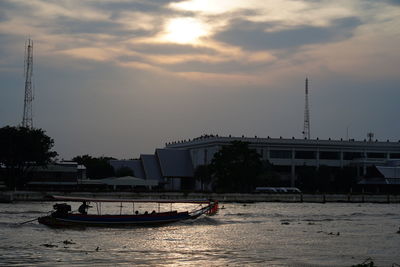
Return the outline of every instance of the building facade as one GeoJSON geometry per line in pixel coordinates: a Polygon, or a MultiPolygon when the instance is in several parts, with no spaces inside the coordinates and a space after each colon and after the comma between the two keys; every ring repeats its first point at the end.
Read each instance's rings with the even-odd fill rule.
{"type": "Polygon", "coordinates": [[[87,179],[86,174],[86,167],[75,162],[69,161],[62,161],[49,164],[46,166],[39,166],[33,168],[30,174],[30,180],[27,185],[30,188],[63,188],[67,189],[76,188],[79,180],[83,180],[87,179]]]}
{"type": "Polygon", "coordinates": [[[238,141],[247,142],[250,148],[256,150],[261,156],[263,160],[267,160],[275,166],[280,166],[288,171],[290,175],[291,186],[295,186],[296,174],[296,168],[300,166],[311,166],[317,168],[321,166],[326,166],[342,168],[349,166],[357,167],[359,176],[365,176],[368,167],[385,164],[386,161],[393,159],[400,159],[400,141],[396,142],[392,142],[388,140],[384,142],[376,140],[372,141],[341,140],[297,139],[293,138],[289,139],[282,138],[234,137],[225,137],[213,135],[205,135],[191,140],[187,140],[168,143],[166,145],[166,149],[184,149],[189,151],[194,170],[199,165],[209,164],[213,158],[214,154],[220,150],[222,146],[228,145],[233,141],[238,141]]]}

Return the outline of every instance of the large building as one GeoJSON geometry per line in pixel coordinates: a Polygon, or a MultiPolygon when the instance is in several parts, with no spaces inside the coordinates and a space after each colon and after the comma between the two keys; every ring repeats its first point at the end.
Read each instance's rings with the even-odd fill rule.
{"type": "Polygon", "coordinates": [[[293,138],[289,139],[283,138],[233,137],[225,137],[214,135],[205,135],[194,139],[167,143],[166,149],[176,149],[189,151],[194,170],[198,166],[210,163],[215,153],[224,145],[228,145],[233,141],[241,141],[249,143],[249,147],[256,150],[261,156],[263,160],[267,160],[275,166],[279,166],[289,174],[291,186],[295,186],[296,174],[296,168],[303,166],[311,166],[317,168],[321,166],[326,166],[342,168],[348,166],[357,167],[359,176],[365,176],[368,167],[379,165],[384,165],[389,159],[400,159],[400,142],[371,140],[355,141],[354,139],[346,140],[341,140],[297,139],[293,138]]]}
{"type": "Polygon", "coordinates": [[[256,150],[261,156],[263,160],[267,160],[279,170],[282,178],[286,180],[291,186],[295,186],[298,170],[305,166],[317,168],[321,166],[327,166],[335,168],[341,168],[350,166],[356,168],[359,177],[365,177],[368,169],[374,166],[382,166],[392,160],[400,160],[400,142],[370,140],[356,141],[352,139],[348,140],[290,139],[281,138],[235,137],[225,137],[214,135],[205,135],[197,138],[167,143],[165,148],[156,150],[154,155],[141,155],[139,159],[133,160],[121,160],[109,161],[115,170],[122,167],[128,167],[133,170],[134,176],[146,180],[155,180],[159,181],[159,187],[167,190],[200,189],[200,184],[194,180],[194,171],[198,166],[210,164],[216,152],[220,150],[222,146],[228,145],[233,141],[247,142],[250,148],[256,150]]]}

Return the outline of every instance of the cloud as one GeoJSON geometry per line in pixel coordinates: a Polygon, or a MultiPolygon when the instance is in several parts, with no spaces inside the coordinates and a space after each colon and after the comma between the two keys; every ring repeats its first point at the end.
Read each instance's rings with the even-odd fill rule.
{"type": "Polygon", "coordinates": [[[222,0],[218,1],[206,0],[188,0],[170,4],[171,8],[178,10],[194,12],[206,16],[210,16],[217,19],[233,17],[237,20],[246,20],[254,22],[274,23],[275,27],[268,30],[270,31],[286,29],[302,25],[315,26],[324,26],[329,24],[332,20],[354,16],[358,1],[354,2],[350,2],[345,0],[339,0],[334,3],[326,0],[314,1],[278,0],[261,1],[259,0],[249,0],[245,1],[239,0],[222,0]]]}
{"type": "Polygon", "coordinates": [[[8,17],[6,13],[3,9],[0,9],[0,23],[4,21],[7,21],[8,19],[8,17]]]}
{"type": "Polygon", "coordinates": [[[389,3],[395,5],[400,5],[400,0],[388,0],[389,3]]]}
{"type": "Polygon", "coordinates": [[[132,43],[130,48],[138,52],[146,54],[158,55],[162,54],[163,55],[169,55],[192,54],[196,54],[200,53],[205,54],[212,54],[216,51],[208,47],[199,46],[187,45],[168,43],[132,43]]]}
{"type": "Polygon", "coordinates": [[[256,23],[242,20],[233,22],[227,30],[219,33],[215,37],[217,40],[242,47],[249,50],[287,49],[288,48],[298,47],[309,44],[326,43],[340,41],[351,37],[357,26],[361,25],[361,22],[358,18],[352,17],[350,18],[334,20],[328,27],[302,26],[292,29],[273,32],[266,31],[271,25],[271,23],[256,23]]]}
{"type": "Polygon", "coordinates": [[[186,73],[192,72],[211,73],[230,74],[241,73],[239,74],[246,73],[251,73],[260,68],[261,66],[266,64],[263,62],[246,64],[246,63],[238,61],[228,61],[211,63],[208,61],[198,62],[200,61],[185,61],[181,63],[169,66],[169,70],[177,72],[186,73]]]}
{"type": "MultiPolygon", "coordinates": [[[[135,32],[127,30],[119,23],[111,21],[103,21],[89,20],[91,21],[83,20],[78,20],[73,18],[65,17],[59,17],[49,28],[49,33],[52,34],[63,34],[63,35],[84,33],[93,34],[100,34],[107,33],[111,34],[115,36],[122,35],[130,35],[135,34],[135,32]]],[[[43,22],[42,27],[48,27],[48,23],[43,22]]],[[[137,34],[143,35],[145,31],[136,32],[137,34]]]]}
{"type": "MultiPolygon", "coordinates": [[[[193,137],[204,132],[266,136],[299,136],[302,128],[304,76],[311,75],[312,130],[321,137],[334,135],[341,137],[339,129],[345,129],[349,122],[356,122],[363,127],[382,128],[381,136],[392,136],[399,132],[399,126],[392,123],[399,112],[395,99],[399,98],[398,79],[400,36],[398,32],[400,21],[399,1],[345,0],[330,1],[326,0],[189,0],[177,1],[141,0],[102,0],[90,1],[68,0],[0,0],[0,77],[3,85],[0,91],[0,122],[10,124],[20,122],[22,112],[24,83],[23,76],[24,44],[28,35],[34,39],[35,125],[44,128],[55,139],[58,153],[75,157],[79,153],[132,157],[132,154],[152,153],[155,147],[164,145],[162,141],[193,137]],[[180,37],[164,39],[171,21],[179,21],[169,30],[179,35],[192,29],[181,21],[197,21],[206,31],[185,43],[178,44],[180,37]]],[[[369,130],[358,129],[352,124],[351,132],[363,133],[369,130]]]]}
{"type": "Polygon", "coordinates": [[[0,33],[0,71],[12,72],[16,72],[21,75],[23,72],[23,68],[24,60],[23,56],[24,48],[24,42],[26,41],[18,36],[9,35],[0,33]]]}
{"type": "Polygon", "coordinates": [[[118,15],[120,13],[128,11],[129,12],[135,12],[159,14],[167,14],[170,12],[167,6],[174,0],[144,0],[146,1],[140,0],[119,0],[117,1],[93,1],[87,4],[93,8],[106,10],[110,10],[114,14],[118,15]]]}

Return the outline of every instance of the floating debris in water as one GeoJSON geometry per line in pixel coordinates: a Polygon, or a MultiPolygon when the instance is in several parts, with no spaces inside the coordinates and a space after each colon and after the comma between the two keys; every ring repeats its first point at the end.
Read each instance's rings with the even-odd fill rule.
{"type": "Polygon", "coordinates": [[[327,235],[335,235],[339,236],[340,234],[338,231],[336,234],[332,232],[331,232],[327,235]]]}
{"type": "Polygon", "coordinates": [[[72,238],[71,241],[67,240],[66,240],[62,242],[66,245],[71,244],[77,244],[73,242],[72,243],[72,238]]]}
{"type": "Polygon", "coordinates": [[[376,267],[376,266],[373,261],[372,258],[367,258],[364,262],[360,264],[353,265],[350,267],[376,267]]]}
{"type": "Polygon", "coordinates": [[[399,229],[399,230],[395,233],[400,234],[400,226],[399,229]]]}
{"type": "Polygon", "coordinates": [[[282,225],[289,225],[290,223],[286,221],[281,222],[282,225]]]}
{"type": "Polygon", "coordinates": [[[98,246],[95,250],[95,251],[99,251],[100,249],[98,246]]]}
{"type": "Polygon", "coordinates": [[[341,235],[340,234],[340,232],[335,233],[333,232],[318,231],[316,232],[319,233],[324,233],[328,235],[337,236],[341,235]]]}
{"type": "Polygon", "coordinates": [[[55,247],[59,247],[57,245],[49,244],[41,244],[41,246],[52,248],[55,247]]]}

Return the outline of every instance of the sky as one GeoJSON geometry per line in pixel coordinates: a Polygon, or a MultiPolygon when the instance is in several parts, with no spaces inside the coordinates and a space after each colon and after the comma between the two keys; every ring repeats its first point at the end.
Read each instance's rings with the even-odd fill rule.
{"type": "Polygon", "coordinates": [[[137,157],[141,154],[154,153],[155,149],[164,147],[166,142],[189,139],[205,134],[267,137],[302,138],[304,118],[304,78],[309,77],[310,130],[312,138],[329,139],[352,138],[362,141],[371,131],[378,140],[398,141],[400,137],[400,0],[320,0],[126,0],[0,0],[0,127],[21,124],[24,98],[24,57],[25,43],[28,38],[33,39],[33,79],[34,83],[33,120],[34,127],[44,129],[53,140],[60,159],[70,159],[76,155],[109,156],[121,159],[137,157]]]}

